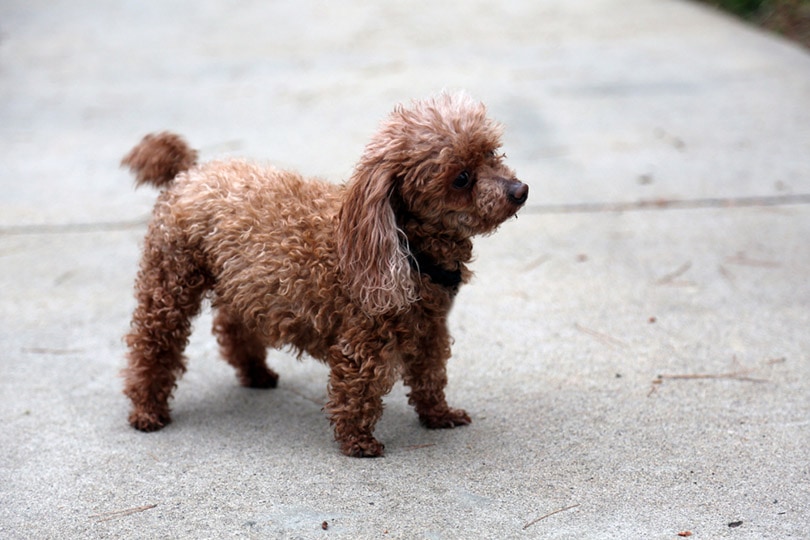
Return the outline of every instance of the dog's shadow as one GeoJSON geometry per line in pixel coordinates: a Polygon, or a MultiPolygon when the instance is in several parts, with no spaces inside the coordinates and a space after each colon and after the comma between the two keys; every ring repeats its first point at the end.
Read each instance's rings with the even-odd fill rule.
{"type": "MultiPolygon", "coordinates": [[[[270,389],[256,389],[240,386],[229,366],[222,361],[220,366],[202,366],[196,369],[190,364],[189,371],[179,383],[172,401],[172,423],[167,429],[187,431],[209,440],[219,438],[224,441],[233,441],[249,437],[262,437],[281,448],[295,449],[312,446],[331,448],[333,444],[332,428],[324,408],[328,400],[327,392],[328,368],[310,359],[302,363],[292,359],[281,360],[272,357],[270,363],[280,374],[278,387],[270,389]]],[[[377,426],[376,434],[390,447],[422,444],[426,430],[420,427],[417,416],[407,402],[406,389],[399,382],[384,399],[385,411],[377,426]]]]}

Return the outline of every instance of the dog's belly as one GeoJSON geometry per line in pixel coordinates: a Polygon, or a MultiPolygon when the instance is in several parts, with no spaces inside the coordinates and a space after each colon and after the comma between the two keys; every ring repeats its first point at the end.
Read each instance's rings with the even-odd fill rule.
{"type": "Polygon", "coordinates": [[[271,309],[266,315],[260,319],[259,329],[262,339],[267,347],[281,349],[289,346],[300,355],[305,353],[312,357],[325,362],[327,358],[329,348],[334,339],[335,332],[333,328],[311,318],[309,314],[302,316],[290,310],[281,310],[271,309]]]}
{"type": "Polygon", "coordinates": [[[266,245],[261,248],[231,259],[218,271],[214,293],[214,308],[225,310],[238,319],[268,347],[279,348],[292,347],[298,354],[305,353],[317,359],[326,361],[329,348],[334,342],[348,308],[348,300],[343,293],[338,281],[337,270],[330,257],[316,258],[310,249],[302,249],[300,242],[296,249],[274,249],[266,245]]]}

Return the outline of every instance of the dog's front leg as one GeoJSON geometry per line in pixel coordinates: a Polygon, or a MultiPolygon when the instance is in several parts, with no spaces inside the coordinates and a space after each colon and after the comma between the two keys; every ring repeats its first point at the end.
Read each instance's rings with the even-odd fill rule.
{"type": "Polygon", "coordinates": [[[444,390],[447,384],[446,363],[450,356],[450,338],[444,323],[436,324],[433,332],[419,340],[417,344],[418,354],[406,358],[404,362],[404,383],[411,388],[408,401],[415,409],[422,424],[429,429],[441,429],[470,424],[471,420],[465,410],[448,407],[444,390]]]}
{"type": "Polygon", "coordinates": [[[353,354],[349,356],[337,351],[330,361],[329,401],[326,406],[334,428],[335,438],[339,443],[344,454],[353,457],[378,457],[383,455],[384,445],[374,438],[373,430],[383,411],[382,397],[389,392],[393,386],[394,374],[389,363],[377,356],[365,358],[359,358],[353,354]]]}

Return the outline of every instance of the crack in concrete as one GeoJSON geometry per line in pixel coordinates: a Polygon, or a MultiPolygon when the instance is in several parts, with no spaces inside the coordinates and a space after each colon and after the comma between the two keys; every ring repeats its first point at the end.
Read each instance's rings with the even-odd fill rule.
{"type": "Polygon", "coordinates": [[[644,199],[632,202],[567,203],[543,205],[531,205],[523,209],[521,213],[542,214],[601,213],[609,213],[633,211],[700,209],[728,209],[752,207],[768,207],[810,204],[810,194],[791,194],[789,195],[737,197],[715,198],[675,199],[644,199]]]}

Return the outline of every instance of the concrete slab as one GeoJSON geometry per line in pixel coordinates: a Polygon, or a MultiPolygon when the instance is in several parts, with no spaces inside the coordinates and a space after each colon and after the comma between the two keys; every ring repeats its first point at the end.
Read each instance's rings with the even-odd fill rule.
{"type": "Polygon", "coordinates": [[[692,2],[642,0],[585,2],[425,3],[219,2],[80,2],[4,2],[0,7],[0,291],[0,422],[0,536],[7,538],[675,538],[688,531],[698,538],[802,538],[810,526],[808,306],[810,151],[810,54],[692,2]],[[281,351],[270,353],[282,377],[280,387],[270,392],[243,390],[217,355],[208,315],[202,316],[188,352],[191,362],[174,399],[174,425],[150,436],[129,429],[120,379],[138,250],[155,192],[135,191],[117,161],[145,132],[169,128],[185,134],[208,157],[237,153],[338,181],[346,177],[377,122],[395,103],[446,88],[463,88],[484,100],[507,127],[506,152],[532,191],[528,208],[496,234],[477,243],[476,281],[462,292],[451,319],[456,342],[450,368],[450,400],[473,414],[471,427],[438,433],[421,429],[399,385],[390,396],[377,434],[388,446],[384,460],[351,460],[338,454],[324,415],[326,368],[312,361],[300,363],[281,351]]]}

